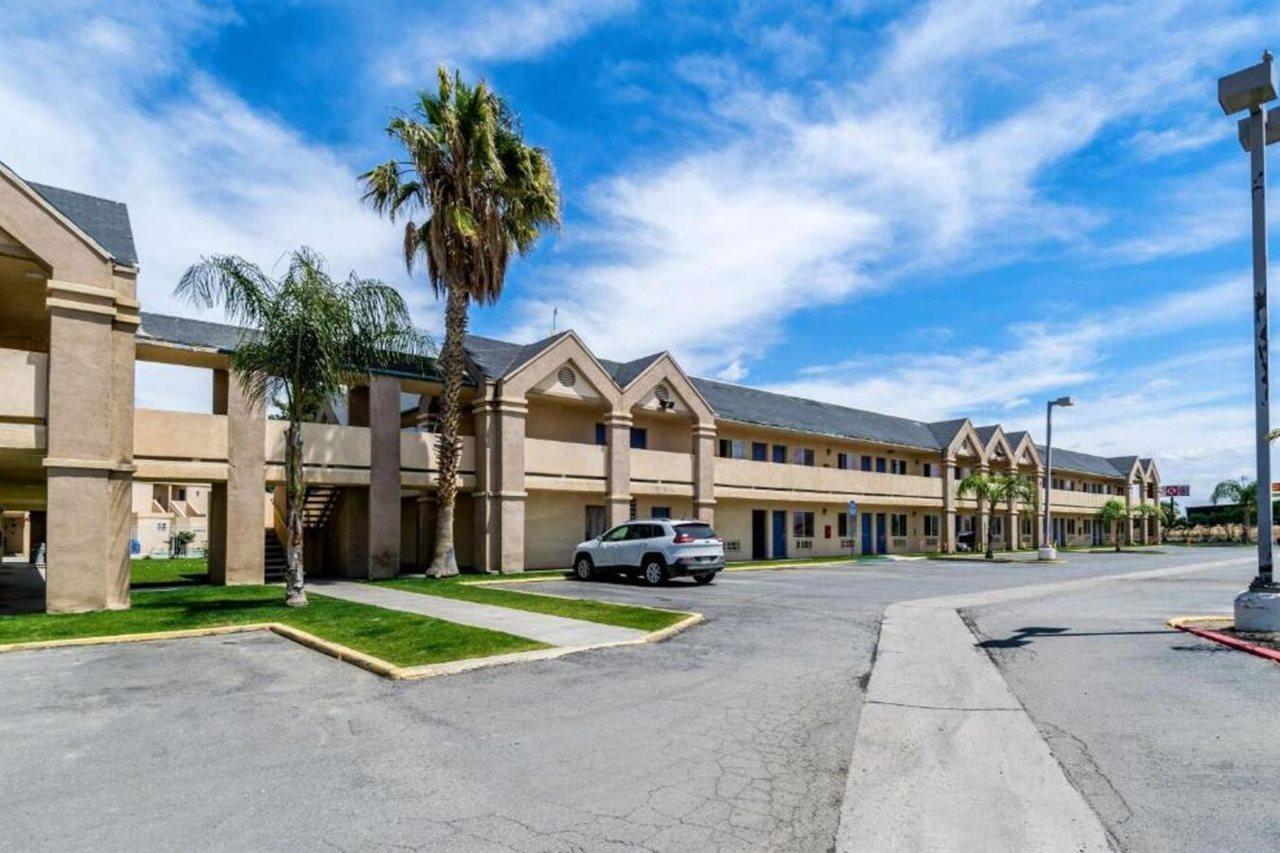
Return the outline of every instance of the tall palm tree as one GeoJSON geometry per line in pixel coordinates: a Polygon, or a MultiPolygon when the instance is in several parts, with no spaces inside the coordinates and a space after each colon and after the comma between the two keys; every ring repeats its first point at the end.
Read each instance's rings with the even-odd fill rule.
{"type": "Polygon", "coordinates": [[[1129,516],[1125,505],[1121,500],[1112,498],[1099,509],[1098,522],[1111,526],[1114,546],[1116,553],[1121,552],[1120,533],[1120,523],[1129,516]]]}
{"type": "Polygon", "coordinates": [[[205,309],[220,304],[231,320],[247,330],[230,356],[230,365],[251,398],[260,404],[276,401],[288,421],[285,455],[288,532],[285,604],[305,607],[303,544],[302,422],[316,418],[324,404],[345,385],[367,379],[371,370],[380,366],[406,367],[425,352],[426,340],[413,328],[405,301],[395,289],[377,280],[360,279],[353,273],[343,282],[331,278],[322,257],[305,246],[292,253],[284,276],[273,280],[258,267],[236,256],[205,257],[186,271],[174,292],[205,309]]]}
{"type": "Polygon", "coordinates": [[[459,439],[460,398],[465,368],[464,340],[470,303],[491,304],[501,296],[509,256],[528,253],[544,230],[559,224],[560,196],[548,152],[525,144],[517,117],[484,81],[472,87],[440,65],[436,92],[421,91],[412,112],[392,119],[386,131],[404,150],[406,160],[391,159],[362,175],[365,201],[392,220],[405,215],[403,254],[408,270],[424,258],[432,291],[445,299],[445,338],[439,361],[445,384],[440,409],[438,441],[440,465],[436,545],[428,574],[439,577],[457,574],[453,531],[459,439]]]}
{"type": "Polygon", "coordinates": [[[1257,482],[1243,477],[1238,480],[1228,480],[1217,483],[1211,495],[1211,500],[1216,504],[1224,502],[1241,506],[1242,512],[1243,527],[1241,541],[1248,543],[1248,529],[1256,511],[1257,489],[1257,482]]]}
{"type": "MultiPolygon", "coordinates": [[[[1022,474],[1000,474],[994,475],[975,472],[961,480],[957,488],[957,497],[966,497],[971,495],[984,502],[994,511],[1003,502],[1010,512],[1015,501],[1034,505],[1035,497],[1034,483],[1022,474]]],[[[994,559],[994,526],[988,521],[985,548],[985,558],[994,559]]],[[[1010,532],[1016,536],[1016,531],[1010,532]]]]}

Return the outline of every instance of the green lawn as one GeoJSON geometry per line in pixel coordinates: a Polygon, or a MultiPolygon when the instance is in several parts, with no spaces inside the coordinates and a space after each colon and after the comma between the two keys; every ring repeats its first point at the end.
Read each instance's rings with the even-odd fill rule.
{"type": "Polygon", "coordinates": [[[208,582],[208,565],[207,558],[183,557],[163,560],[141,559],[131,561],[131,585],[136,587],[160,585],[201,584],[208,582]]]}
{"type": "Polygon", "coordinates": [[[400,666],[410,666],[546,648],[544,644],[516,636],[309,593],[310,607],[298,609],[284,607],[282,588],[273,586],[203,587],[135,592],[130,610],[72,614],[29,614],[0,616],[0,644],[163,631],[266,622],[280,622],[400,666]]]}
{"type": "Polygon", "coordinates": [[[402,578],[372,582],[405,591],[498,606],[647,631],[655,631],[669,626],[685,618],[688,614],[588,600],[565,598],[477,585],[475,581],[467,581],[464,575],[452,579],[402,578]]]}

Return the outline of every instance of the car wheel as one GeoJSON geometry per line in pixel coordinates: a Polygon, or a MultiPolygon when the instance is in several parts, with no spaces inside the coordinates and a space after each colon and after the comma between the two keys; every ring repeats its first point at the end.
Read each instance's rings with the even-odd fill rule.
{"type": "Polygon", "coordinates": [[[574,568],[574,573],[577,579],[584,581],[590,580],[594,573],[594,569],[591,559],[585,555],[579,557],[575,563],[574,568]]]}
{"type": "Polygon", "coordinates": [[[715,578],[715,573],[711,572],[706,573],[702,573],[695,575],[695,582],[699,585],[707,585],[712,583],[715,578]]]}
{"type": "Polygon", "coordinates": [[[642,576],[645,583],[650,586],[658,586],[664,584],[668,578],[668,574],[666,568],[661,561],[655,559],[651,559],[645,562],[642,572],[642,576]]]}

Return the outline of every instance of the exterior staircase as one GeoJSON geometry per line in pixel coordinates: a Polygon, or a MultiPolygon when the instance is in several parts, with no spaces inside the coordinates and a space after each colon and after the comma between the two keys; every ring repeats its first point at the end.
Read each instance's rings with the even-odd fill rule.
{"type": "MultiPolygon", "coordinates": [[[[329,486],[311,486],[306,489],[302,510],[304,528],[309,530],[324,527],[333,515],[341,495],[340,488],[329,486]]],[[[264,536],[265,581],[269,583],[283,581],[287,565],[287,552],[274,529],[266,529],[264,536]]]]}
{"type": "Polygon", "coordinates": [[[265,582],[270,583],[283,581],[287,564],[287,557],[285,549],[273,529],[267,529],[265,533],[264,551],[265,577],[265,582]]]}

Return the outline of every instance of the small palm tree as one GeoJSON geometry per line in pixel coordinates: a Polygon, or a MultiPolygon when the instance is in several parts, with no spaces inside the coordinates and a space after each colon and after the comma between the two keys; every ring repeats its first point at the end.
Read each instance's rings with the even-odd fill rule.
{"type": "Polygon", "coordinates": [[[543,231],[559,223],[560,198],[550,158],[543,149],[525,145],[517,117],[484,81],[472,87],[440,65],[436,92],[422,91],[412,113],[391,119],[386,131],[403,148],[408,160],[390,160],[362,175],[365,201],[392,219],[419,214],[426,220],[407,219],[404,230],[403,257],[410,272],[420,259],[426,261],[429,282],[436,296],[445,298],[445,335],[439,363],[445,381],[439,419],[438,444],[440,464],[436,545],[428,574],[439,577],[457,574],[453,527],[459,442],[460,397],[465,371],[464,343],[469,303],[491,304],[500,298],[509,257],[530,251],[543,231]]]}
{"type": "MultiPolygon", "coordinates": [[[[1035,492],[1034,483],[1022,474],[1005,474],[993,475],[976,472],[966,477],[958,484],[957,493],[959,497],[974,496],[994,510],[1003,502],[1010,511],[1015,501],[1031,504],[1035,503],[1035,492]]],[[[987,540],[985,544],[985,558],[994,559],[994,534],[993,525],[987,524],[987,540]]]]}
{"type": "Polygon", "coordinates": [[[285,455],[288,532],[285,604],[305,607],[303,544],[302,422],[316,418],[325,403],[346,384],[368,379],[371,370],[380,366],[404,367],[425,353],[426,341],[411,325],[408,308],[398,291],[379,281],[358,278],[353,272],[345,282],[331,279],[322,258],[305,246],[292,254],[284,276],[275,281],[254,265],[236,256],[211,256],[188,268],[174,292],[203,309],[221,305],[231,320],[247,329],[230,358],[230,365],[251,398],[259,404],[276,400],[288,421],[285,455]]]}
{"type": "Polygon", "coordinates": [[[1147,521],[1152,518],[1162,517],[1162,510],[1155,504],[1144,503],[1132,508],[1132,513],[1133,517],[1141,522],[1145,532],[1147,521]]]}
{"type": "Polygon", "coordinates": [[[1116,553],[1121,552],[1120,533],[1120,523],[1128,517],[1125,503],[1118,499],[1110,499],[1099,509],[1098,521],[1111,527],[1114,546],[1116,553]]]}
{"type": "Polygon", "coordinates": [[[1257,483],[1242,476],[1239,480],[1228,480],[1217,483],[1211,495],[1211,500],[1216,504],[1224,502],[1241,506],[1242,511],[1243,527],[1241,541],[1248,543],[1248,530],[1256,510],[1257,483]]]}

